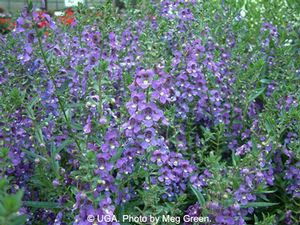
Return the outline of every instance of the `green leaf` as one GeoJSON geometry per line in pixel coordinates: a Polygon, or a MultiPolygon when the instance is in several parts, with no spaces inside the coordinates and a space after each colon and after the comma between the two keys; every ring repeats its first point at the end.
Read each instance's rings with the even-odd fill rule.
{"type": "Polygon", "coordinates": [[[44,144],[44,141],[42,132],[41,127],[36,127],[35,130],[35,134],[36,138],[40,144],[44,144]]]}
{"type": "Polygon", "coordinates": [[[7,212],[3,205],[2,205],[0,201],[0,218],[2,216],[3,217],[7,215],[7,212]]]}
{"type": "Polygon", "coordinates": [[[252,102],[254,100],[259,96],[265,91],[265,90],[264,86],[263,88],[260,88],[255,91],[256,92],[251,93],[249,97],[248,102],[252,102]]]}
{"type": "Polygon", "coordinates": [[[270,207],[276,205],[280,204],[279,203],[275,203],[263,202],[250,202],[245,205],[241,205],[241,208],[248,208],[252,207],[256,208],[261,207],[270,207]]]}
{"type": "Polygon", "coordinates": [[[274,193],[278,190],[276,189],[274,190],[260,190],[256,193],[274,193]]]}
{"type": "Polygon", "coordinates": [[[55,202],[50,202],[34,201],[25,201],[23,202],[25,206],[29,207],[38,208],[42,208],[51,209],[60,208],[59,204],[55,202]]]}
{"type": "Polygon", "coordinates": [[[10,213],[14,213],[18,211],[21,205],[21,201],[23,196],[23,191],[21,190],[14,195],[12,195],[6,196],[3,200],[3,205],[6,211],[10,214],[10,213]]]}
{"type": "Polygon", "coordinates": [[[265,79],[261,79],[260,82],[264,84],[268,84],[271,83],[271,80],[265,79]]]}
{"type": "Polygon", "coordinates": [[[87,157],[89,161],[94,161],[96,157],[96,152],[92,151],[88,151],[87,153],[87,157]]]}
{"type": "Polygon", "coordinates": [[[238,159],[239,161],[238,156],[236,156],[234,151],[232,151],[232,154],[231,154],[233,166],[236,167],[237,165],[237,164],[238,159]]]}
{"type": "Polygon", "coordinates": [[[27,1],[28,5],[28,9],[30,12],[33,8],[33,4],[32,0],[29,0],[27,1]]]}
{"type": "Polygon", "coordinates": [[[203,206],[205,205],[205,199],[201,192],[193,187],[192,185],[191,188],[193,192],[196,196],[200,205],[203,206]]]}
{"type": "Polygon", "coordinates": [[[17,88],[13,88],[10,93],[10,98],[11,102],[15,105],[13,106],[20,107],[22,105],[24,98],[23,100],[22,94],[17,88]]]}
{"type": "Polygon", "coordinates": [[[268,133],[268,135],[269,133],[271,137],[272,135],[273,134],[277,132],[277,131],[275,122],[270,118],[265,117],[267,118],[263,119],[265,120],[265,127],[268,133]]]}
{"type": "Polygon", "coordinates": [[[2,178],[1,180],[0,178],[0,187],[1,193],[3,191],[8,184],[8,181],[7,180],[2,178]]]}
{"type": "Polygon", "coordinates": [[[59,177],[59,164],[57,160],[56,159],[57,154],[56,151],[54,143],[52,141],[51,146],[51,158],[50,162],[51,168],[52,168],[54,172],[56,177],[59,177]]]}
{"type": "Polygon", "coordinates": [[[25,224],[25,223],[27,219],[26,215],[20,215],[16,217],[14,217],[10,223],[10,225],[21,225],[25,224]]]}
{"type": "Polygon", "coordinates": [[[68,139],[64,140],[58,148],[57,147],[55,153],[57,154],[62,150],[64,149],[69,145],[75,142],[71,139],[68,139]]]}
{"type": "Polygon", "coordinates": [[[60,87],[58,91],[58,94],[61,95],[62,95],[67,92],[68,87],[70,82],[70,80],[66,79],[60,87]]]}
{"type": "Polygon", "coordinates": [[[22,151],[26,153],[26,154],[34,159],[39,158],[39,159],[44,161],[47,162],[48,160],[44,157],[33,152],[31,152],[25,149],[22,149],[22,151]]]}
{"type": "Polygon", "coordinates": [[[8,148],[1,148],[0,151],[0,158],[2,158],[2,159],[7,157],[9,150],[8,148]]]}
{"type": "Polygon", "coordinates": [[[72,129],[81,130],[82,130],[82,125],[78,123],[74,123],[74,121],[71,125],[72,129]]]}
{"type": "Polygon", "coordinates": [[[257,144],[256,140],[252,137],[251,139],[252,145],[252,150],[256,152],[258,149],[257,148],[257,144]]]}

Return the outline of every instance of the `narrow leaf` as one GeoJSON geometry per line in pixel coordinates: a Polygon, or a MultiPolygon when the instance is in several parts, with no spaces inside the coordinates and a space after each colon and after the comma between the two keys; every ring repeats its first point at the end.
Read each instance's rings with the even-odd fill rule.
{"type": "Polygon", "coordinates": [[[25,206],[29,207],[38,208],[45,208],[49,209],[60,208],[59,204],[55,202],[49,202],[29,201],[25,201],[23,202],[25,206]]]}
{"type": "Polygon", "coordinates": [[[254,100],[259,96],[265,91],[265,88],[260,88],[258,89],[253,93],[249,96],[248,102],[252,102],[254,100]]]}
{"type": "Polygon", "coordinates": [[[200,205],[203,206],[205,205],[205,201],[204,197],[200,191],[196,189],[192,186],[191,187],[192,191],[193,191],[197,198],[200,205]]]}
{"type": "Polygon", "coordinates": [[[280,204],[279,203],[275,203],[263,202],[250,202],[245,205],[241,205],[241,208],[248,208],[252,207],[256,208],[261,207],[270,207],[276,205],[280,204]]]}

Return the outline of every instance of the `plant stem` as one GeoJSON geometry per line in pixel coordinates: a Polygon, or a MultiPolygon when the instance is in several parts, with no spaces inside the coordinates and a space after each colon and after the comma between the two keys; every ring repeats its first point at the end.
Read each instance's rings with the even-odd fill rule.
{"type": "Polygon", "coordinates": [[[99,100],[98,109],[100,114],[100,118],[104,117],[103,116],[103,112],[102,97],[102,92],[101,88],[102,84],[102,71],[101,71],[98,76],[98,92],[99,100]]]}
{"type": "MultiPolygon", "coordinates": [[[[76,145],[81,152],[82,150],[80,144],[72,130],[71,123],[70,119],[68,119],[65,107],[62,99],[60,95],[58,94],[57,93],[58,88],[56,83],[55,78],[52,73],[49,63],[47,60],[45,53],[43,49],[41,38],[37,35],[38,43],[42,56],[43,59],[46,66],[51,80],[54,86],[54,91],[58,100],[59,107],[63,114],[63,116],[67,124],[67,128],[72,139],[75,141],[76,145]]],[[[35,23],[35,30],[37,34],[38,34],[38,30],[35,23]]],[[[34,21],[33,17],[32,20],[34,21]]]]}
{"type": "Polygon", "coordinates": [[[146,102],[149,103],[150,97],[150,88],[148,87],[146,91],[146,102]]]}

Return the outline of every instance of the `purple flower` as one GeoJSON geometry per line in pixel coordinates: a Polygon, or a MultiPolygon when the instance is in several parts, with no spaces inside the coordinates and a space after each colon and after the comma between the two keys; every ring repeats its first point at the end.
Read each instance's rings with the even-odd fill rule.
{"type": "MultiPolygon", "coordinates": [[[[197,217],[201,216],[201,211],[200,206],[197,202],[196,204],[192,205],[191,204],[185,212],[185,216],[186,215],[190,216],[188,217],[192,219],[193,218],[199,218],[197,217]]],[[[184,225],[191,225],[194,223],[190,222],[184,222],[184,225]]]]}
{"type": "Polygon", "coordinates": [[[191,60],[192,61],[189,61],[187,65],[187,69],[186,69],[189,74],[196,74],[198,71],[197,64],[196,62],[191,60]]]}
{"type": "Polygon", "coordinates": [[[90,55],[88,61],[88,65],[91,66],[96,66],[99,59],[99,54],[97,53],[93,53],[91,54],[90,55]]]}
{"type": "Polygon", "coordinates": [[[246,153],[251,151],[252,146],[252,142],[250,141],[247,142],[247,143],[243,145],[236,149],[236,153],[234,154],[238,155],[242,155],[246,154],[246,153]]]}
{"type": "Polygon", "coordinates": [[[146,149],[151,146],[156,146],[157,143],[156,138],[156,133],[157,133],[155,129],[151,128],[147,128],[144,132],[144,134],[139,136],[141,139],[142,140],[141,145],[144,149],[146,149]]]}
{"type": "Polygon", "coordinates": [[[128,137],[132,137],[136,134],[138,134],[141,129],[141,121],[138,120],[138,117],[134,118],[135,117],[131,117],[128,122],[123,125],[124,131],[125,129],[125,135],[128,137]]]}
{"type": "Polygon", "coordinates": [[[158,89],[156,89],[156,90],[152,92],[152,98],[158,100],[163,104],[165,104],[169,98],[170,94],[168,89],[162,88],[158,89]]]}
{"type": "Polygon", "coordinates": [[[175,180],[175,177],[170,169],[166,168],[162,168],[161,170],[160,168],[160,176],[158,176],[158,180],[168,186],[169,185],[171,185],[173,180],[175,180]]]}
{"type": "Polygon", "coordinates": [[[147,70],[142,69],[142,70],[139,71],[136,76],[136,82],[140,88],[141,87],[143,89],[147,89],[152,83],[154,75],[154,71],[149,69],[147,70]]]}
{"type": "Polygon", "coordinates": [[[245,187],[244,185],[240,185],[239,189],[235,193],[235,199],[240,203],[243,205],[245,205],[250,201],[254,201],[256,200],[256,196],[252,194],[250,189],[245,187]]]}
{"type": "Polygon", "coordinates": [[[196,174],[192,175],[190,179],[190,181],[196,188],[201,189],[206,186],[208,185],[208,180],[212,178],[212,174],[206,169],[207,170],[204,170],[203,174],[200,175],[196,174]]]}
{"type": "Polygon", "coordinates": [[[181,160],[179,163],[179,167],[182,171],[182,174],[184,178],[186,178],[190,176],[190,175],[194,170],[192,166],[190,164],[188,160],[181,160]]]}
{"type": "Polygon", "coordinates": [[[190,8],[183,8],[185,9],[181,9],[179,12],[179,16],[181,20],[182,19],[184,21],[192,20],[193,19],[193,15],[190,8]]]}
{"type": "Polygon", "coordinates": [[[19,17],[16,21],[16,31],[17,33],[21,33],[25,31],[24,27],[25,23],[25,19],[23,17],[19,17]]]}
{"type": "Polygon", "coordinates": [[[144,125],[147,127],[152,127],[154,123],[159,121],[160,119],[164,119],[162,110],[158,109],[158,107],[153,103],[149,103],[141,106],[141,113],[143,120],[144,125]]]}
{"type": "Polygon", "coordinates": [[[146,98],[144,93],[140,93],[134,92],[131,94],[131,101],[129,101],[126,105],[128,111],[131,115],[135,114],[136,111],[141,108],[142,105],[146,102],[146,98]]]}
{"type": "Polygon", "coordinates": [[[97,156],[97,162],[99,166],[100,167],[96,170],[96,174],[100,174],[100,175],[104,173],[104,172],[106,173],[110,171],[113,167],[113,165],[112,164],[108,162],[110,158],[110,155],[107,153],[99,153],[97,156]]]}
{"type": "Polygon", "coordinates": [[[123,157],[124,158],[119,159],[116,164],[116,168],[119,169],[119,173],[123,173],[127,175],[128,174],[132,173],[133,169],[132,162],[133,161],[127,158],[123,157]]]}
{"type": "Polygon", "coordinates": [[[87,121],[86,120],[86,124],[83,129],[83,130],[85,134],[89,134],[91,131],[91,125],[92,127],[91,121],[91,117],[89,114],[87,121]]]}
{"type": "Polygon", "coordinates": [[[158,150],[155,150],[152,155],[151,160],[152,162],[156,162],[158,166],[161,166],[166,163],[169,158],[167,154],[166,153],[166,152],[158,150]]]}
{"type": "Polygon", "coordinates": [[[118,131],[115,129],[110,129],[106,134],[104,140],[105,138],[105,141],[102,146],[102,151],[111,154],[109,155],[114,155],[116,152],[116,150],[119,145],[119,143],[117,139],[118,137],[118,131]]]}
{"type": "Polygon", "coordinates": [[[52,183],[54,187],[56,187],[60,185],[60,184],[59,180],[55,179],[55,181],[54,179],[52,183]]]}

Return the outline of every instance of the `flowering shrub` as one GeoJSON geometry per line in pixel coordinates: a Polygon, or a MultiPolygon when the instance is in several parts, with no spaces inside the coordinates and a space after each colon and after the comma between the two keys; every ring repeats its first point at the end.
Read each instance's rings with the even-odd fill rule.
{"type": "Polygon", "coordinates": [[[9,32],[9,30],[13,28],[13,24],[10,18],[6,18],[0,17],[0,33],[3,34],[9,32]]]}
{"type": "Polygon", "coordinates": [[[258,2],[251,1],[228,3],[219,0],[201,1],[192,0],[137,1],[137,8],[129,8],[130,2],[125,0],[126,12],[118,15],[109,0],[91,10],[81,6],[72,13],[71,24],[66,26],[45,13],[39,14],[30,7],[24,9],[17,20],[16,27],[10,34],[0,36],[0,127],[0,187],[0,224],[47,224],[55,225],[72,224],[77,225],[100,224],[143,224],[123,220],[125,216],[144,216],[149,223],[152,216],[163,218],[167,215],[191,220],[158,221],[158,224],[224,224],[231,225],[254,224],[297,224],[300,220],[300,122],[299,89],[300,81],[299,38],[300,32],[297,1],[258,2]],[[209,219],[198,223],[192,219],[203,217],[209,219]],[[110,219],[104,221],[97,221],[103,216],[110,219]]]}
{"type": "Polygon", "coordinates": [[[74,16],[74,11],[70,8],[69,8],[65,10],[64,15],[65,16],[62,16],[58,17],[61,23],[65,25],[75,25],[76,21],[75,17],[74,16]]]}

